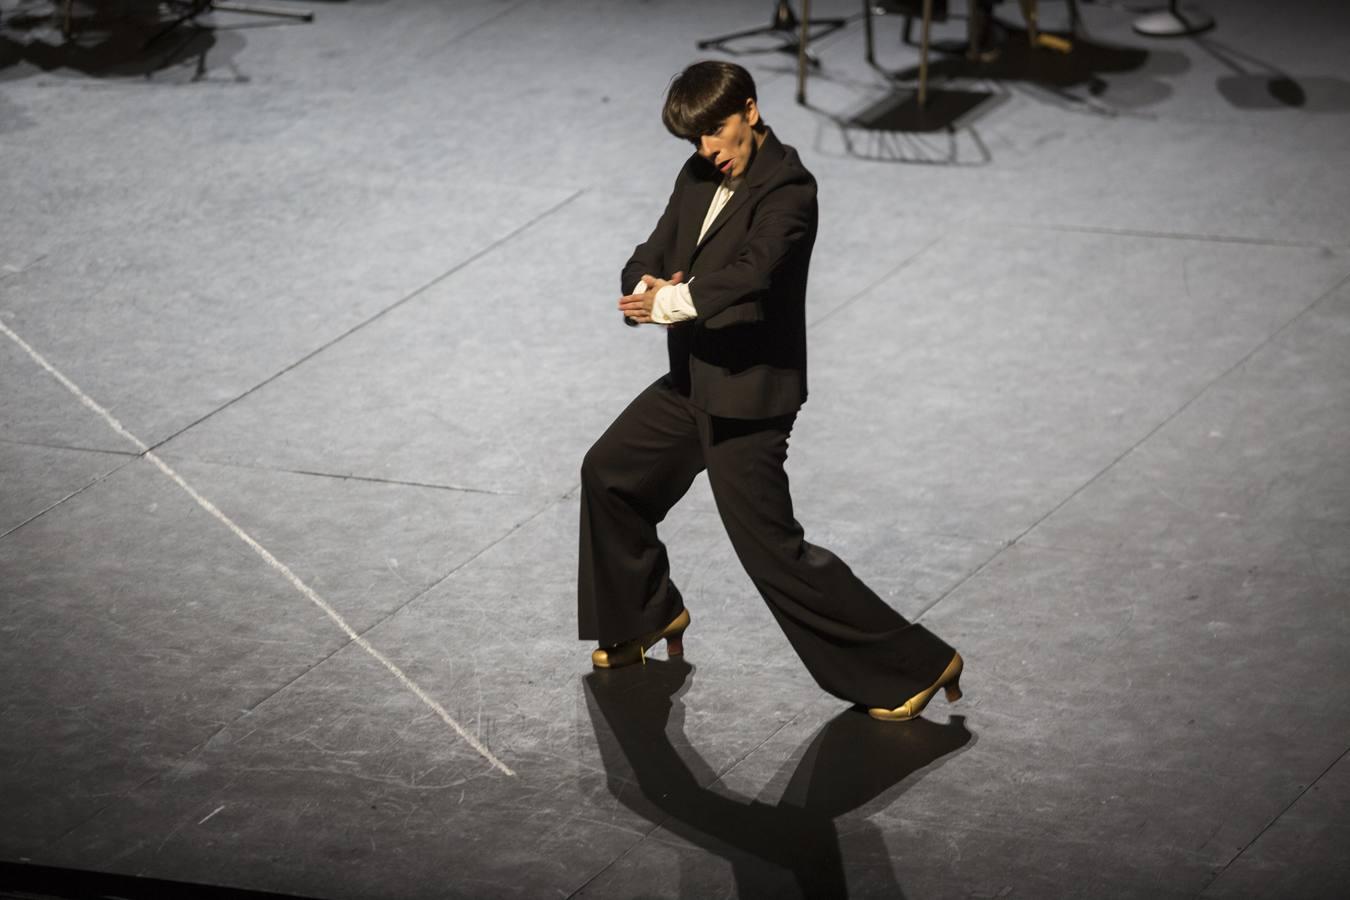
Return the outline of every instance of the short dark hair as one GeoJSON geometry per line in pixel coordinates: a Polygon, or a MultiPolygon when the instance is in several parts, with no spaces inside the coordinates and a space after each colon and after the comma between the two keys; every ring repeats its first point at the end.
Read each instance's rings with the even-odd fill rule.
{"type": "Polygon", "coordinates": [[[662,115],[663,124],[674,136],[697,143],[701,135],[713,130],[731,115],[745,111],[746,100],[756,100],[756,88],[751,73],[741,66],[725,61],[705,60],[691,64],[673,79],[668,89],[662,115]]]}

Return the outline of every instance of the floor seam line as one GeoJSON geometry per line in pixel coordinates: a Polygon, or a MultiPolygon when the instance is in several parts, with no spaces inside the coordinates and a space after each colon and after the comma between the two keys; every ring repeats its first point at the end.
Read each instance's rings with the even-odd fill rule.
{"type": "Polygon", "coordinates": [[[320,345],[248,389],[151,445],[149,449],[156,450],[243,400],[430,290],[484,257],[566,206],[586,192],[586,187],[574,192],[564,199],[448,269],[345,331],[320,345]]]}
{"type": "Polygon", "coordinates": [[[431,489],[452,492],[519,497],[528,495],[521,492],[472,487],[461,485],[411,481],[346,473],[324,472],[320,471],[215,460],[170,452],[166,454],[182,462],[247,471],[298,475],[338,480],[348,480],[380,484],[431,489]]]}
{"type": "Polygon", "coordinates": [[[0,437],[0,443],[18,446],[62,450],[74,452],[110,455],[131,458],[139,457],[139,453],[132,451],[69,445],[49,442],[25,440],[10,438],[0,437]]]}
{"type": "Polygon", "coordinates": [[[121,422],[53,365],[1,320],[0,331],[22,349],[32,360],[79,400],[80,404],[96,414],[116,433],[140,450],[141,456],[185,492],[198,507],[227,528],[232,534],[244,543],[272,570],[323,613],[337,628],[381,666],[495,769],[512,778],[516,773],[446,711],[443,705],[427,693],[398,666],[352,627],[341,613],[278,558],[189,483],[138,437],[127,429],[121,422]]]}
{"type": "MultiPolygon", "coordinates": [[[[1248,564],[1211,559],[1174,557],[1147,553],[1126,551],[1119,553],[1096,549],[1076,547],[1024,537],[1018,539],[1019,545],[1034,550],[1043,550],[1083,557],[1129,562],[1143,559],[1179,566],[1193,566],[1235,571],[1252,572],[1252,567],[1248,564]]],[[[1260,569],[1261,574],[1282,577],[1292,577],[1311,578],[1350,585],[1350,574],[1310,573],[1293,569],[1274,568],[1263,565],[1260,569]]]]}
{"type": "Polygon", "coordinates": [[[949,596],[957,591],[965,584],[980,574],[991,565],[1012,546],[1012,542],[1008,542],[1005,546],[999,548],[980,564],[916,613],[911,621],[917,622],[949,596]]]}
{"type": "MultiPolygon", "coordinates": [[[[351,639],[338,644],[330,651],[255,702],[243,713],[222,724],[210,734],[180,754],[179,759],[186,760],[202,750],[223,732],[243,721],[354,644],[351,639]]],[[[564,498],[559,498],[548,503],[528,520],[510,529],[492,544],[454,568],[431,586],[416,593],[387,616],[363,629],[359,634],[364,637],[405,607],[426,594],[433,587],[446,579],[517,530],[564,498]]],[[[48,848],[54,846],[70,834],[92,821],[117,802],[127,797],[165,775],[173,767],[169,767],[164,771],[154,773],[47,843],[48,848]]]]}
{"type": "MultiPolygon", "coordinates": [[[[73,834],[99,817],[115,805],[127,797],[163,776],[165,772],[154,772],[119,795],[111,798],[105,803],[56,836],[46,841],[43,845],[44,849],[54,848],[73,834]]],[[[183,754],[184,758],[193,753],[220,732],[216,731],[205,741],[200,742],[183,754]]]]}
{"type": "Polygon", "coordinates": [[[1288,248],[1317,249],[1332,249],[1340,245],[1314,241],[1295,241],[1227,235],[1212,235],[1195,233],[1156,231],[1148,229],[1114,228],[1104,226],[1052,223],[1023,222],[999,220],[989,220],[979,224],[996,228],[1000,227],[1150,238],[1213,243],[1228,243],[1288,248]]]}
{"type": "Polygon", "coordinates": [[[23,274],[43,261],[51,254],[44,253],[19,267],[4,266],[2,270],[4,274],[0,274],[0,283],[9,279],[23,274]]]}
{"type": "MultiPolygon", "coordinates": [[[[995,537],[984,537],[913,526],[896,526],[888,529],[888,533],[911,536],[950,539],[978,545],[1001,546],[1007,543],[1007,539],[995,537]]],[[[833,524],[844,524],[852,521],[852,519],[835,515],[814,515],[809,517],[816,532],[820,530],[818,523],[833,524]]],[[[721,518],[716,509],[691,509],[680,514],[704,518],[721,518]]]]}
{"type": "Polygon", "coordinates": [[[1201,387],[1175,410],[1117,456],[1018,534],[986,561],[922,609],[915,617],[916,621],[969,581],[983,571],[1035,529],[1103,477],[1123,460],[1187,410],[1215,386],[1244,365],[1260,351],[1269,346],[1299,320],[1350,281],[1350,274],[1346,274],[1334,285],[1264,338],[1238,360],[1201,387]]]}
{"type": "Polygon", "coordinates": [[[1249,841],[1240,848],[1233,856],[1202,888],[1195,896],[1199,900],[1210,887],[1249,849],[1287,813],[1304,796],[1338,764],[1350,756],[1350,748],[1347,748],[1320,773],[1281,810],[1249,841]]]}
{"type": "Polygon", "coordinates": [[[474,33],[508,16],[528,4],[531,0],[518,0],[520,1],[459,33],[455,35],[443,45],[442,50],[468,37],[474,33]]]}
{"type": "Polygon", "coordinates": [[[940,235],[907,257],[863,288],[832,309],[827,311],[817,319],[808,323],[808,330],[817,328],[832,317],[885,282],[889,280],[943,240],[944,235],[940,235]]]}
{"type": "Polygon", "coordinates": [[[598,871],[569,893],[564,900],[571,900],[587,887],[624,859],[643,843],[663,825],[671,817],[667,817],[660,822],[653,824],[651,828],[639,837],[621,853],[607,863],[598,871]]]}
{"type": "Polygon", "coordinates": [[[774,730],[760,742],[741,756],[715,777],[708,787],[722,783],[725,777],[734,771],[752,755],[772,740],[780,733],[800,719],[805,711],[799,711],[774,730]]]}
{"type": "Polygon", "coordinates": [[[136,462],[141,457],[133,456],[111,470],[101,475],[25,520],[0,534],[0,541],[17,532],[28,525],[51,512],[77,496],[92,488],[136,462]]]}
{"type": "Polygon", "coordinates": [[[365,627],[358,634],[363,638],[392,619],[412,604],[423,598],[486,553],[565,500],[568,495],[563,495],[548,501],[525,519],[509,528],[497,538],[448,570],[446,573],[412,594],[406,600],[390,610],[384,616],[365,627]]]}

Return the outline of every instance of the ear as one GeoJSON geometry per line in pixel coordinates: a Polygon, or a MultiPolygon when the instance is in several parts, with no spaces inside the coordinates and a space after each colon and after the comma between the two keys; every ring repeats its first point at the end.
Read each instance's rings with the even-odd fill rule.
{"type": "Polygon", "coordinates": [[[757,105],[754,99],[746,99],[745,116],[746,120],[751,127],[757,127],[760,121],[760,117],[757,105]]]}

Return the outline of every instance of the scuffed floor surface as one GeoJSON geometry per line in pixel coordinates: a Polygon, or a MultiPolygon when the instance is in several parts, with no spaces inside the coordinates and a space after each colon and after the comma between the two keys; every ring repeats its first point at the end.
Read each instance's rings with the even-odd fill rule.
{"type": "MultiPolygon", "coordinates": [[[[794,62],[767,37],[727,45],[757,76],[765,118],[818,176],[822,214],[809,298],[812,396],[796,424],[789,470],[807,538],[832,549],[905,615],[918,616],[965,654],[964,699],[903,726],[876,722],[815,688],[735,560],[702,479],[661,528],[693,617],[684,659],[596,672],[575,632],[577,469],[588,445],[665,363],[660,330],[622,328],[615,309],[618,268],[654,223],[687,150],[658,120],[663,90],[704,38],[765,23],[772,3],[503,0],[314,2],[311,25],[220,11],[145,43],[168,16],[153,3],[75,4],[73,39],[62,42],[51,4],[0,0],[0,860],[7,880],[24,864],[337,900],[513,897],[1334,898],[1350,871],[1350,178],[1350,11],[1343,2],[1207,2],[1219,25],[1201,38],[1147,39],[1130,28],[1143,6],[1087,1],[1073,53],[1029,52],[1012,3],[1004,55],[982,67],[934,56],[934,105],[919,118],[910,92],[918,59],[895,14],[876,18],[877,66],[865,64],[861,8],[841,0],[811,6],[848,22],[813,45],[823,64],[797,106],[794,62]]],[[[1042,24],[1063,33],[1067,5],[1046,0],[1042,24]]],[[[963,36],[960,3],[937,40],[963,36]]]]}

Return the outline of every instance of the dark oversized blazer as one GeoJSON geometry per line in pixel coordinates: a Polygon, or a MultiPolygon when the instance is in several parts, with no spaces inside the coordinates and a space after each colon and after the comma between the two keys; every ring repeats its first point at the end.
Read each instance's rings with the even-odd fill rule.
{"type": "Polygon", "coordinates": [[[699,244],[697,236],[721,177],[709,163],[694,153],[679,173],[666,208],[648,240],[636,247],[621,276],[621,292],[628,293],[644,273],[666,278],[683,270],[698,317],[668,328],[669,382],[696,406],[715,416],[734,418],[766,418],[795,412],[807,397],[805,301],[809,262],[816,235],[818,215],[815,180],[802,164],[795,150],[780,143],[770,129],[737,190],[699,244]]]}

